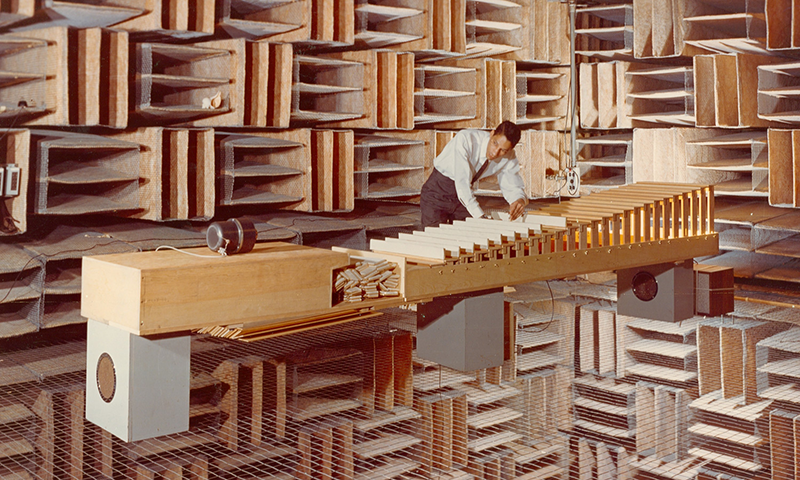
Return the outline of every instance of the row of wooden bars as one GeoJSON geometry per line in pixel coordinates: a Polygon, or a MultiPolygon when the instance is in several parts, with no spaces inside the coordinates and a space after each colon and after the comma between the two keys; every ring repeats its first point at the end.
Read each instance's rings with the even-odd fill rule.
{"type": "Polygon", "coordinates": [[[633,184],[571,200],[562,204],[545,206],[529,214],[523,223],[503,223],[491,220],[469,219],[449,225],[443,225],[385,240],[372,239],[370,247],[373,251],[404,254],[460,263],[543,254],[609,246],[627,245],[709,234],[714,233],[713,215],[714,207],[713,187],[687,188],[683,186],[651,184],[633,184]]]}

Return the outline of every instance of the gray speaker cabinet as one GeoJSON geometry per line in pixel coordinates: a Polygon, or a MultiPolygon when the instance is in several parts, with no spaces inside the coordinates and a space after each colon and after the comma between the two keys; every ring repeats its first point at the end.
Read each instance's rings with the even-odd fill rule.
{"type": "Polygon", "coordinates": [[[672,262],[621,270],[617,270],[617,314],[662,321],[676,322],[693,317],[695,308],[693,260],[689,259],[681,262],[672,262]]]}
{"type": "Polygon", "coordinates": [[[136,441],[185,431],[189,429],[190,355],[190,336],[150,339],[136,335],[125,330],[89,319],[87,325],[86,419],[126,442],[136,441]]]}
{"type": "Polygon", "coordinates": [[[502,288],[484,291],[436,298],[432,301],[418,304],[417,309],[417,356],[460,371],[471,371],[503,365],[504,359],[504,297],[502,288]]]}

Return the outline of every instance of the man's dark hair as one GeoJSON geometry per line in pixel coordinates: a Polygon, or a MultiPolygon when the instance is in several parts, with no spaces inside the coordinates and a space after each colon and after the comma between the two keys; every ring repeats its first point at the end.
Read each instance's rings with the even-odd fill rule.
{"type": "Polygon", "coordinates": [[[495,134],[504,135],[508,141],[512,144],[512,148],[516,146],[520,139],[521,135],[521,131],[519,127],[515,123],[508,121],[504,121],[496,127],[493,133],[495,134]]]}

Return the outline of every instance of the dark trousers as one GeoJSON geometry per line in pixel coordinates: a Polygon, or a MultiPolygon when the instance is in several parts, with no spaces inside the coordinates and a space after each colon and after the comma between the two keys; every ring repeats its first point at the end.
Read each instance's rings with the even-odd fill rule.
{"type": "Polygon", "coordinates": [[[454,181],[445,176],[434,168],[431,174],[426,181],[421,190],[420,206],[421,212],[421,223],[423,228],[430,226],[437,226],[443,223],[450,223],[454,220],[462,220],[471,216],[468,210],[462,205],[457,196],[454,181]]]}

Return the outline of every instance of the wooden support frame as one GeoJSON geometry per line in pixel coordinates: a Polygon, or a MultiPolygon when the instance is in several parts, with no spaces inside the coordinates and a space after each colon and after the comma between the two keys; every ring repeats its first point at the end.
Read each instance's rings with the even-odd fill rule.
{"type": "MultiPolygon", "coordinates": [[[[286,209],[304,211],[313,211],[315,186],[312,177],[315,171],[313,160],[318,157],[325,168],[325,154],[329,155],[328,175],[332,177],[334,155],[340,151],[323,150],[321,158],[314,152],[311,129],[291,129],[273,132],[230,133],[215,131],[216,158],[218,186],[217,196],[219,205],[268,204],[277,204],[286,209]]],[[[333,132],[329,132],[327,144],[323,142],[322,147],[332,148],[333,132]]],[[[325,169],[321,172],[324,180],[325,169]]]]}
{"type": "Polygon", "coordinates": [[[800,175],[796,172],[800,172],[800,130],[769,129],[767,135],[767,143],[769,174],[769,204],[775,206],[789,206],[796,207],[800,206],[800,175]]]}
{"type": "Polygon", "coordinates": [[[764,65],[772,65],[784,61],[777,57],[739,53],[729,54],[699,55],[693,56],[694,91],[697,126],[711,127],[746,128],[775,126],[771,122],[758,116],[758,96],[751,93],[759,89],[759,66],[764,65]]]}
{"type": "Polygon", "coordinates": [[[750,51],[764,51],[766,47],[767,27],[764,15],[764,9],[750,4],[743,4],[727,9],[722,10],[698,0],[683,0],[681,16],[675,24],[682,26],[685,43],[701,49],[725,52],[750,51]]]}
{"type": "Polygon", "coordinates": [[[69,125],[70,90],[69,83],[69,36],[67,27],[50,27],[33,30],[22,34],[8,34],[0,36],[0,43],[9,47],[3,55],[4,67],[25,81],[11,83],[0,90],[0,103],[7,108],[0,115],[0,122],[9,125],[69,125]],[[17,45],[23,48],[12,48],[17,45]]]}
{"type": "Polygon", "coordinates": [[[668,124],[678,126],[695,126],[695,114],[694,103],[691,99],[693,78],[693,68],[688,66],[676,66],[649,68],[634,67],[633,64],[627,64],[625,74],[625,103],[628,108],[627,112],[634,127],[649,123],[668,124]]]}
{"type": "Polygon", "coordinates": [[[136,43],[136,62],[138,69],[134,74],[135,84],[134,108],[130,113],[139,119],[148,122],[156,121],[161,124],[180,124],[188,126],[244,126],[246,48],[244,39],[228,39],[184,45],[149,43],[136,43]],[[175,93],[174,86],[180,86],[185,88],[175,93]],[[169,62],[161,62],[161,58],[174,59],[169,62]]]}
{"type": "Polygon", "coordinates": [[[567,130],[567,119],[570,106],[569,101],[569,68],[560,66],[548,67],[526,67],[518,66],[516,73],[516,112],[514,122],[523,126],[540,130],[567,130]]]}
{"type": "Polygon", "coordinates": [[[605,5],[576,8],[576,42],[579,46],[575,54],[608,60],[632,58],[633,54],[634,29],[633,20],[633,5],[605,5]]]}
{"type": "MultiPolygon", "coordinates": [[[[311,33],[311,26],[320,20],[312,17],[312,5],[316,6],[318,2],[310,0],[297,0],[275,5],[271,4],[264,4],[259,8],[255,8],[249,3],[239,0],[221,0],[217,6],[216,21],[220,28],[232,37],[242,37],[254,40],[267,40],[271,42],[293,42],[309,40],[311,33]]],[[[333,12],[322,12],[321,14],[333,19],[333,12]]]]}
{"type": "Polygon", "coordinates": [[[40,214],[70,215],[136,209],[139,205],[139,165],[141,160],[138,144],[105,136],[67,132],[55,132],[40,130],[31,130],[32,157],[36,159],[31,174],[36,180],[33,197],[37,203],[31,207],[33,212],[40,214]],[[96,159],[89,154],[75,158],[74,152],[92,152],[96,159]]]}
{"type": "Polygon", "coordinates": [[[216,199],[215,191],[216,171],[214,164],[214,133],[211,129],[144,127],[106,136],[139,144],[140,157],[139,168],[139,177],[140,189],[138,211],[126,213],[127,216],[159,221],[195,219],[209,219],[214,216],[216,199]]]}
{"type": "Polygon", "coordinates": [[[435,132],[431,130],[420,130],[411,132],[396,132],[375,134],[356,133],[354,141],[354,192],[355,198],[370,199],[397,198],[401,200],[419,195],[423,184],[432,166],[435,144],[435,132]]]}
{"type": "Polygon", "coordinates": [[[419,65],[415,68],[414,121],[416,125],[435,123],[437,128],[459,129],[464,128],[494,128],[503,120],[513,120],[516,116],[516,108],[513,103],[517,99],[515,78],[516,67],[513,61],[475,58],[477,59],[453,59],[441,60],[429,65],[419,65]]]}
{"type": "Polygon", "coordinates": [[[760,402],[759,391],[759,375],[757,371],[757,352],[756,345],[759,341],[785,330],[790,326],[784,324],[747,321],[735,324],[728,324],[715,320],[707,320],[698,324],[698,367],[700,394],[705,395],[721,389],[723,398],[730,399],[737,398],[744,406],[760,402]]]}
{"type": "Polygon", "coordinates": [[[406,51],[414,51],[427,49],[431,47],[431,34],[433,30],[432,19],[433,1],[422,2],[402,1],[390,6],[379,2],[361,4],[355,7],[355,20],[356,25],[355,40],[356,45],[369,48],[390,48],[406,51]]]}

